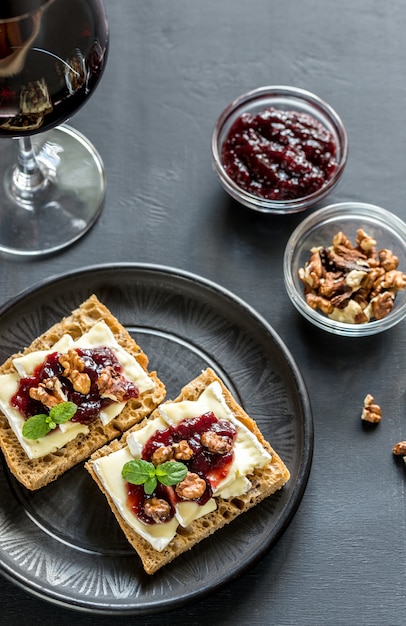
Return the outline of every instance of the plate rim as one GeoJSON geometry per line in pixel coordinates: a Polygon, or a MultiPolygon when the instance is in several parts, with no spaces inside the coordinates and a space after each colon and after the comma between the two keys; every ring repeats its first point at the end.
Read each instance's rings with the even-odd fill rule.
{"type": "Polygon", "coordinates": [[[285,358],[285,363],[295,384],[303,415],[302,426],[304,446],[302,451],[300,468],[289,498],[275,527],[271,540],[266,542],[247,563],[240,567],[231,575],[224,575],[216,583],[205,588],[182,594],[170,601],[162,599],[141,607],[133,605],[114,607],[107,603],[105,608],[99,605],[91,606],[92,602],[81,603],[74,598],[63,597],[60,592],[41,591],[27,581],[23,581],[4,570],[5,565],[0,550],[0,574],[28,593],[52,604],[94,615],[147,615],[178,608],[203,598],[239,578],[254,567],[276,544],[290,524],[299,507],[306,489],[312,465],[314,444],[314,424],[310,400],[304,379],[290,350],[269,322],[251,305],[232,291],[213,281],[190,271],[162,264],[130,262],[116,262],[114,263],[92,264],[49,276],[24,289],[0,306],[0,319],[26,298],[52,285],[59,284],[78,276],[123,270],[146,271],[155,272],[177,278],[185,279],[210,289],[220,296],[238,304],[241,309],[246,311],[261,326],[271,335],[273,341],[285,358]]]}

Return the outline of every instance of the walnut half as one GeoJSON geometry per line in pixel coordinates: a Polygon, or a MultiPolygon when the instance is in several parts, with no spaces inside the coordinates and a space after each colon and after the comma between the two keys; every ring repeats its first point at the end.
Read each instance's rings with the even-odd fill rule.
{"type": "Polygon", "coordinates": [[[101,398],[108,398],[116,402],[122,402],[126,396],[127,390],[127,382],[125,378],[110,365],[103,369],[98,378],[97,384],[101,398]]]}
{"type": "Polygon", "coordinates": [[[166,502],[166,500],[154,497],[146,500],[144,504],[144,511],[146,515],[150,517],[154,522],[158,524],[166,522],[170,516],[171,512],[170,504],[166,502]]]}
{"type": "Polygon", "coordinates": [[[91,384],[90,376],[84,372],[85,364],[83,360],[75,350],[71,350],[66,354],[60,355],[59,360],[60,365],[64,368],[63,375],[70,380],[75,391],[86,395],[90,392],[91,384]]]}
{"type": "Polygon", "coordinates": [[[177,495],[183,499],[188,500],[194,500],[200,498],[204,493],[206,489],[206,482],[197,473],[188,472],[184,480],[179,483],[175,488],[177,495]]]}
{"type": "Polygon", "coordinates": [[[220,454],[225,454],[229,453],[232,449],[233,445],[231,441],[226,437],[220,435],[210,430],[204,432],[201,436],[201,442],[203,446],[207,448],[210,452],[220,454]]]}
{"type": "Polygon", "coordinates": [[[67,400],[66,396],[63,392],[61,384],[58,378],[55,376],[43,380],[37,387],[33,387],[29,389],[29,395],[31,398],[40,402],[45,406],[50,409],[59,404],[67,400]]]}

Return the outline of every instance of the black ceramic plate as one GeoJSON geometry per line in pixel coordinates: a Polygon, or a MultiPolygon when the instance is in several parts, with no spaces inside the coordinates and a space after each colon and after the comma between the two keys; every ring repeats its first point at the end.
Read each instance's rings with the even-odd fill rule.
{"type": "Polygon", "coordinates": [[[265,436],[290,468],[291,480],[282,490],[236,520],[151,577],[143,573],[138,557],[127,544],[105,500],[83,466],[78,466],[50,485],[34,493],[28,492],[13,479],[6,468],[0,470],[0,571],[12,581],[46,600],[95,613],[136,614],[151,613],[179,606],[215,590],[253,566],[274,544],[288,525],[299,505],[309,475],[313,443],[311,410],[302,378],[289,352],[273,330],[253,309],[229,292],[210,282],[188,273],[159,266],[129,264],[91,267],[49,280],[25,292],[0,310],[0,362],[26,345],[93,293],[108,306],[149,355],[151,369],[155,369],[167,387],[168,397],[175,397],[182,386],[208,366],[216,371],[246,410],[257,422],[265,436]]]}

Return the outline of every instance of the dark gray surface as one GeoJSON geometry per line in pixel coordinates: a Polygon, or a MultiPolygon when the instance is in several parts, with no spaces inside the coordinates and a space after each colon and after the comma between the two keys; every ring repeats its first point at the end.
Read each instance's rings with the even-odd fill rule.
{"type": "Polygon", "coordinates": [[[308,89],[328,101],[343,118],[351,142],[347,171],[330,201],[358,200],[380,204],[406,220],[406,132],[403,125],[406,106],[406,49],[404,45],[405,3],[401,0],[385,3],[372,0],[288,0],[284,3],[255,0],[251,2],[166,0],[106,0],[111,28],[111,47],[108,66],[97,93],[70,123],[93,140],[105,163],[108,189],[105,208],[98,223],[81,242],[56,257],[29,263],[0,259],[0,299],[2,303],[39,280],[90,264],[131,261],[166,264],[191,271],[226,287],[258,310],[282,337],[298,363],[309,390],[315,421],[315,449],[311,476],[300,509],[278,544],[254,569],[209,598],[167,614],[138,618],[92,617],[49,605],[1,579],[0,621],[11,626],[64,624],[144,624],[224,625],[403,624],[406,606],[405,587],[406,534],[405,523],[405,468],[392,458],[392,445],[406,436],[405,324],[368,340],[342,339],[311,329],[292,308],[283,287],[282,260],[284,245],[301,215],[287,218],[255,215],[229,201],[216,179],[210,163],[210,134],[217,115],[231,99],[250,89],[267,84],[289,84],[308,89]],[[365,393],[371,392],[382,407],[384,419],[376,429],[364,429],[359,418],[365,393]]]}

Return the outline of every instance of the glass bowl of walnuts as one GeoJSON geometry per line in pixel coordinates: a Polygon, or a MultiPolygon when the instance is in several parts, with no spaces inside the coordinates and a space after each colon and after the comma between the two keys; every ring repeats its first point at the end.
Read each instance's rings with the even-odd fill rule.
{"type": "Polygon", "coordinates": [[[290,236],[284,253],[284,278],[287,292],[294,306],[308,320],[319,328],[338,335],[360,337],[376,334],[395,326],[406,316],[406,224],[390,211],[371,204],[359,202],[344,202],[331,205],[318,210],[303,220],[290,236]]]}

